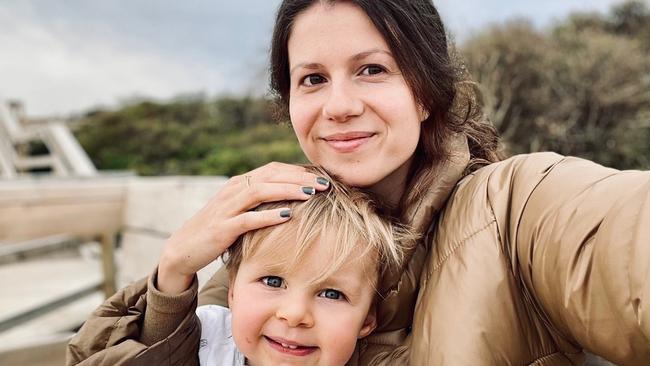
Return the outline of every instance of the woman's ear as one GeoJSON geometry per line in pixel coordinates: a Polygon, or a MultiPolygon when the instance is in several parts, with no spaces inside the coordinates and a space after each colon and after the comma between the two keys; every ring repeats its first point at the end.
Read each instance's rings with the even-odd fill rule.
{"type": "Polygon", "coordinates": [[[377,317],[376,306],[372,305],[368,313],[361,329],[358,336],[358,339],[364,338],[370,334],[376,329],[377,325],[377,317]]]}

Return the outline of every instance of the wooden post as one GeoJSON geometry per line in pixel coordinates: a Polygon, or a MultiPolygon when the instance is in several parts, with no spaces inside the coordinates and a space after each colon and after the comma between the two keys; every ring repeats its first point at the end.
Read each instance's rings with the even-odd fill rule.
{"type": "Polygon", "coordinates": [[[102,263],[104,278],[104,293],[106,298],[108,298],[116,292],[116,270],[114,256],[114,251],[115,241],[114,243],[115,233],[108,232],[101,234],[102,259],[102,263]]]}

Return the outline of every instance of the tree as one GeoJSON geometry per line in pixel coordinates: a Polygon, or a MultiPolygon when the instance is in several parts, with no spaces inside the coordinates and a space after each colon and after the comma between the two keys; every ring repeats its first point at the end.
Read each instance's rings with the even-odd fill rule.
{"type": "Polygon", "coordinates": [[[470,71],[481,87],[485,110],[503,135],[505,148],[511,153],[551,150],[565,154],[581,156],[620,168],[650,168],[650,59],[647,46],[638,32],[645,32],[647,23],[641,24],[637,20],[648,16],[648,10],[631,2],[614,9],[611,16],[592,14],[575,15],[546,31],[538,31],[526,22],[513,22],[494,27],[465,43],[463,50],[470,71]]]}
{"type": "Polygon", "coordinates": [[[97,167],[103,169],[132,170],[142,175],[179,174],[209,174],[232,175],[242,173],[273,160],[291,163],[306,162],[290,126],[277,126],[272,122],[271,103],[263,98],[241,97],[223,97],[210,101],[200,97],[179,98],[167,103],[148,101],[138,101],[113,111],[97,110],[87,113],[79,122],[81,126],[75,133],[97,167]]]}

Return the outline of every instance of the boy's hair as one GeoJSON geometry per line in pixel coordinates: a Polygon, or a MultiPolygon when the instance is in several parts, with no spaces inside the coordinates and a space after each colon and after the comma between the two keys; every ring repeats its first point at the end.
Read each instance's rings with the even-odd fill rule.
{"type": "Polygon", "coordinates": [[[367,193],[355,188],[348,187],[334,179],[320,168],[308,167],[311,172],[329,179],[330,187],[327,191],[318,193],[306,201],[286,201],[262,204],[255,210],[265,210],[282,207],[292,208],[292,219],[285,223],[244,233],[229,249],[224,259],[231,276],[235,275],[242,261],[253,257],[258,251],[262,242],[272,234],[274,243],[265,243],[264,247],[271,246],[262,254],[287,258],[286,250],[282,248],[289,239],[295,241],[296,250],[290,254],[289,263],[278,263],[286,272],[296,267],[317,240],[328,237],[328,244],[332,245],[331,265],[313,281],[329,277],[350,260],[359,260],[370,255],[376,260],[377,276],[370,277],[374,283],[383,272],[400,267],[403,263],[406,249],[414,244],[416,237],[409,229],[382,216],[373,198],[367,193]]]}

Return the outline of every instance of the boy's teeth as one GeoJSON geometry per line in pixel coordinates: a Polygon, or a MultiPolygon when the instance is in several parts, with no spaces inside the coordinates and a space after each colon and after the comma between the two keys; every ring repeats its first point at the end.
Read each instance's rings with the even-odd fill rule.
{"type": "Polygon", "coordinates": [[[283,343],[280,344],[285,348],[293,349],[297,349],[297,346],[285,344],[283,343]]]}

